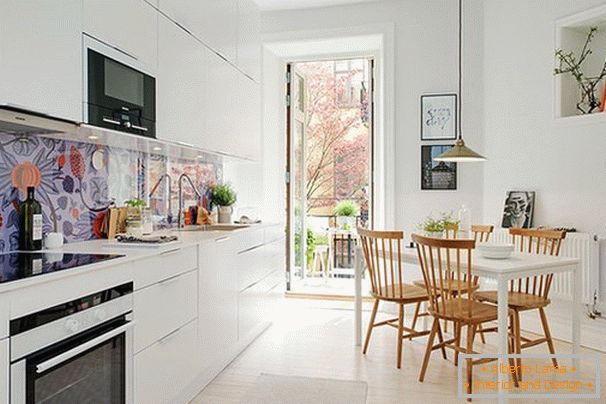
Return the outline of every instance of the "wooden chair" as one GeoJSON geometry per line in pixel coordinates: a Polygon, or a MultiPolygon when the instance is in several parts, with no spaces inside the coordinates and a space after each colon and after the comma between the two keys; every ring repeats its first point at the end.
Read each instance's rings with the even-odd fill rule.
{"type": "MultiPolygon", "coordinates": [[[[544,308],[550,304],[549,293],[553,278],[553,274],[548,274],[510,281],[508,299],[510,309],[514,310],[515,334],[516,351],[520,353],[521,349],[528,348],[543,343],[547,344],[550,354],[555,354],[554,345],[544,308]],[[521,336],[519,312],[538,310],[544,334],[542,338],[532,339],[521,336]]],[[[514,244],[522,252],[558,256],[560,252],[561,245],[566,235],[566,231],[559,231],[512,228],[510,231],[514,244]]],[[[482,291],[475,294],[475,298],[479,301],[497,304],[497,291],[482,291]]],[[[493,329],[483,329],[482,333],[497,330],[493,329]]],[[[557,358],[552,358],[553,365],[557,366],[557,358]]],[[[521,366],[521,359],[517,359],[517,364],[521,366]]]]}
{"type": "MultiPolygon", "coordinates": [[[[490,237],[494,230],[494,226],[490,225],[472,225],[471,229],[475,242],[485,242],[489,241],[490,237]]],[[[458,229],[459,229],[458,224],[454,224],[445,229],[445,234],[446,238],[453,239],[457,239],[458,229]]],[[[419,317],[428,315],[428,313],[419,313],[420,309],[420,302],[415,309],[415,314],[413,318],[412,328],[414,328],[419,317]]],[[[476,277],[473,278],[472,286],[473,290],[477,290],[479,287],[479,279],[476,277]]],[[[416,280],[412,283],[421,287],[425,287],[425,284],[423,280],[416,280]]],[[[467,290],[454,290],[450,293],[467,293],[467,290]]],[[[480,337],[483,343],[485,343],[484,333],[480,331],[480,337]]],[[[448,326],[446,321],[444,324],[444,331],[447,332],[448,326]]],[[[480,330],[483,328],[480,324],[480,330]]]]}
{"type": "Polygon", "coordinates": [[[371,294],[374,299],[374,303],[363,349],[363,354],[366,354],[373,329],[380,326],[391,326],[398,329],[397,348],[397,358],[396,362],[397,368],[401,367],[402,348],[403,338],[410,338],[428,335],[429,331],[417,331],[404,325],[404,305],[428,301],[426,289],[403,282],[403,264],[401,260],[401,256],[403,237],[403,232],[397,231],[374,231],[358,228],[358,232],[363,250],[371,284],[371,294]],[[399,306],[399,317],[375,323],[376,316],[380,301],[393,302],[399,306]]]}
{"type": "MultiPolygon", "coordinates": [[[[496,321],[497,317],[497,308],[493,305],[483,303],[473,299],[472,251],[475,247],[475,240],[461,239],[438,239],[425,237],[413,234],[412,239],[416,243],[418,258],[423,275],[429,300],[429,312],[434,318],[421,370],[418,381],[423,382],[431,354],[435,349],[447,348],[455,350],[455,362],[459,353],[474,354],[473,345],[478,326],[486,322],[496,321]],[[452,339],[434,344],[434,340],[440,329],[440,320],[452,321],[455,325],[455,335],[452,339]],[[461,347],[461,335],[463,327],[467,327],[467,339],[465,347],[461,347]],[[455,294],[450,293],[454,289],[470,291],[466,294],[461,293],[455,294]]],[[[466,370],[467,394],[471,394],[472,384],[472,367],[476,365],[496,361],[496,358],[466,359],[466,370]]],[[[517,376],[513,374],[513,381],[517,386],[517,376]]],[[[510,342],[510,351],[514,350],[510,342]]],[[[514,315],[512,310],[509,315],[514,315]]],[[[512,359],[509,364],[514,364],[512,359]]]]}
{"type": "Polygon", "coordinates": [[[488,242],[494,230],[494,225],[472,225],[471,228],[472,233],[476,242],[488,242]]]}

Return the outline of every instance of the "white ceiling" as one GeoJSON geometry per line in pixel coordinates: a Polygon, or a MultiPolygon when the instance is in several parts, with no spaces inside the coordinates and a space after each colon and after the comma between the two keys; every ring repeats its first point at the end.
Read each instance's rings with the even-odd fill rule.
{"type": "Polygon", "coordinates": [[[378,1],[376,0],[254,0],[262,10],[273,10],[296,9],[323,7],[352,4],[373,1],[378,1]]]}

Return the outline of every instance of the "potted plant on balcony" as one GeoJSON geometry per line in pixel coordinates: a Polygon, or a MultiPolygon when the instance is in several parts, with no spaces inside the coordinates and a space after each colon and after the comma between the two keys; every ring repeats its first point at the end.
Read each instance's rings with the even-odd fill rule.
{"type": "Polygon", "coordinates": [[[356,223],[355,222],[356,217],[359,213],[359,208],[357,204],[352,201],[346,200],[338,203],[335,208],[334,212],[337,217],[337,225],[339,229],[346,230],[350,230],[354,228],[356,223]]]}
{"type": "Polygon", "coordinates": [[[219,223],[231,223],[232,221],[233,206],[237,200],[237,195],[236,193],[230,184],[220,184],[214,186],[212,190],[212,203],[218,206],[218,215],[219,223]]]}

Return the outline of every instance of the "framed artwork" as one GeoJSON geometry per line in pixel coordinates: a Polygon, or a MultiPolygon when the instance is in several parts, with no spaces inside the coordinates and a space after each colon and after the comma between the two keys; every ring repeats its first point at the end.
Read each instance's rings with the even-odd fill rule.
{"type": "Polygon", "coordinates": [[[421,145],[421,190],[457,190],[457,163],[443,162],[439,162],[432,160],[437,156],[443,153],[452,147],[451,145],[421,145]]]}
{"type": "Polygon", "coordinates": [[[535,202],[535,191],[508,191],[505,201],[502,222],[502,228],[532,228],[534,206],[535,202]]]}
{"type": "Polygon", "coordinates": [[[430,95],[421,95],[421,140],[455,140],[457,136],[457,94],[434,94],[430,95]]]}

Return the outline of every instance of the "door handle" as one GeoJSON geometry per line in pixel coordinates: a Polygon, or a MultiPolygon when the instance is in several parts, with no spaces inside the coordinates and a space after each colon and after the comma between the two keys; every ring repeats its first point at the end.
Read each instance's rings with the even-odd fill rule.
{"type": "Polygon", "coordinates": [[[130,128],[137,130],[144,131],[142,132],[147,132],[148,130],[148,128],[136,125],[132,125],[131,123],[130,128]]]}

